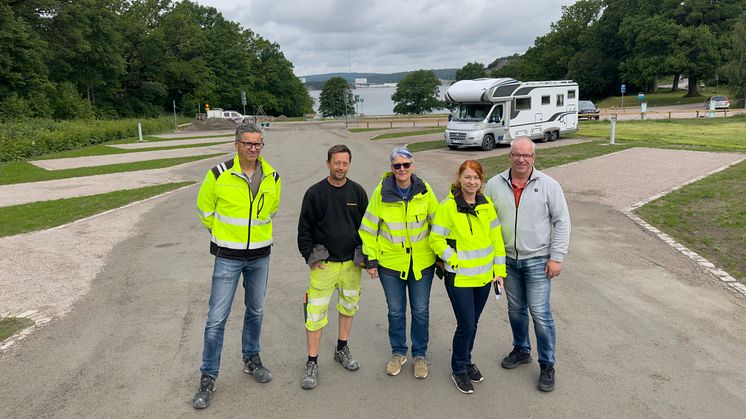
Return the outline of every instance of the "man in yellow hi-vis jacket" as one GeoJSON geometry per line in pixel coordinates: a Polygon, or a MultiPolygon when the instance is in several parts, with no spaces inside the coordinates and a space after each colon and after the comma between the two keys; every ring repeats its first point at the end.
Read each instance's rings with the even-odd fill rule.
{"type": "Polygon", "coordinates": [[[264,145],[262,131],[255,124],[244,124],[237,128],[235,138],[236,155],[230,160],[216,166],[207,172],[198,195],[197,203],[200,219],[211,234],[210,252],[215,256],[208,315],[204,335],[204,347],[199,388],[193,399],[193,407],[199,409],[209,406],[219,369],[225,326],[240,277],[243,276],[245,310],[242,338],[242,350],[244,370],[258,382],[265,383],[271,380],[271,372],[263,365],[259,355],[260,349],[259,341],[263,316],[263,306],[268,277],[270,251],[273,242],[272,220],[279,207],[281,184],[279,174],[259,154],[264,145]]]}

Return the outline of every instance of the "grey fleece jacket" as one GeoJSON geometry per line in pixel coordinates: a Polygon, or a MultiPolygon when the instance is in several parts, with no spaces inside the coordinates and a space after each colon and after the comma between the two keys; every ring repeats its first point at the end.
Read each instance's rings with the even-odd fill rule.
{"type": "Polygon", "coordinates": [[[534,168],[523,192],[517,209],[511,182],[510,169],[491,178],[486,184],[484,195],[490,197],[494,204],[499,218],[507,256],[514,259],[525,259],[533,257],[549,255],[551,260],[561,262],[568,250],[570,237],[570,217],[564,194],[558,182],[549,176],[534,168]]]}

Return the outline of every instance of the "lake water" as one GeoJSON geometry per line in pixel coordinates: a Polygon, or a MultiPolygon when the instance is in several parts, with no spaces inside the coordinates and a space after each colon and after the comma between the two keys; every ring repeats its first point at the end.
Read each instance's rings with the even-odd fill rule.
{"type": "MultiPolygon", "coordinates": [[[[357,95],[363,98],[363,102],[357,104],[355,113],[372,116],[390,115],[394,114],[393,109],[395,105],[390,97],[396,92],[396,87],[359,87],[351,90],[353,95],[357,95]]],[[[318,112],[320,90],[310,90],[309,92],[314,101],[314,111],[318,112]]],[[[448,87],[447,85],[441,85],[439,89],[439,97],[442,101],[448,87]]],[[[430,113],[447,113],[448,109],[438,109],[430,113]]]]}

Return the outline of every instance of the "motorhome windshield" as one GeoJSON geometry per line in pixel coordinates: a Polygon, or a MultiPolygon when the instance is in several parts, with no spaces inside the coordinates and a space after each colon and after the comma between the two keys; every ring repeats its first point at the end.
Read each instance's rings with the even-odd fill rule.
{"type": "Polygon", "coordinates": [[[462,104],[458,106],[453,115],[453,120],[464,121],[481,121],[485,119],[489,112],[492,107],[492,104],[462,104]]]}

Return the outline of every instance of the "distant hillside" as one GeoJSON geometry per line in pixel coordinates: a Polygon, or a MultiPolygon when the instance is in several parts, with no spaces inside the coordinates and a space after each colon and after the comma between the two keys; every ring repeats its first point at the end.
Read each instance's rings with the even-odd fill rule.
{"type": "MultiPolygon", "coordinates": [[[[387,74],[379,73],[329,73],[313,75],[299,76],[306,79],[306,85],[310,88],[320,90],[323,86],[324,82],[333,77],[342,77],[351,84],[358,78],[367,78],[368,83],[372,84],[391,83],[397,83],[413,71],[403,72],[387,74]]],[[[457,69],[438,69],[432,70],[440,80],[454,80],[457,69]]]]}

